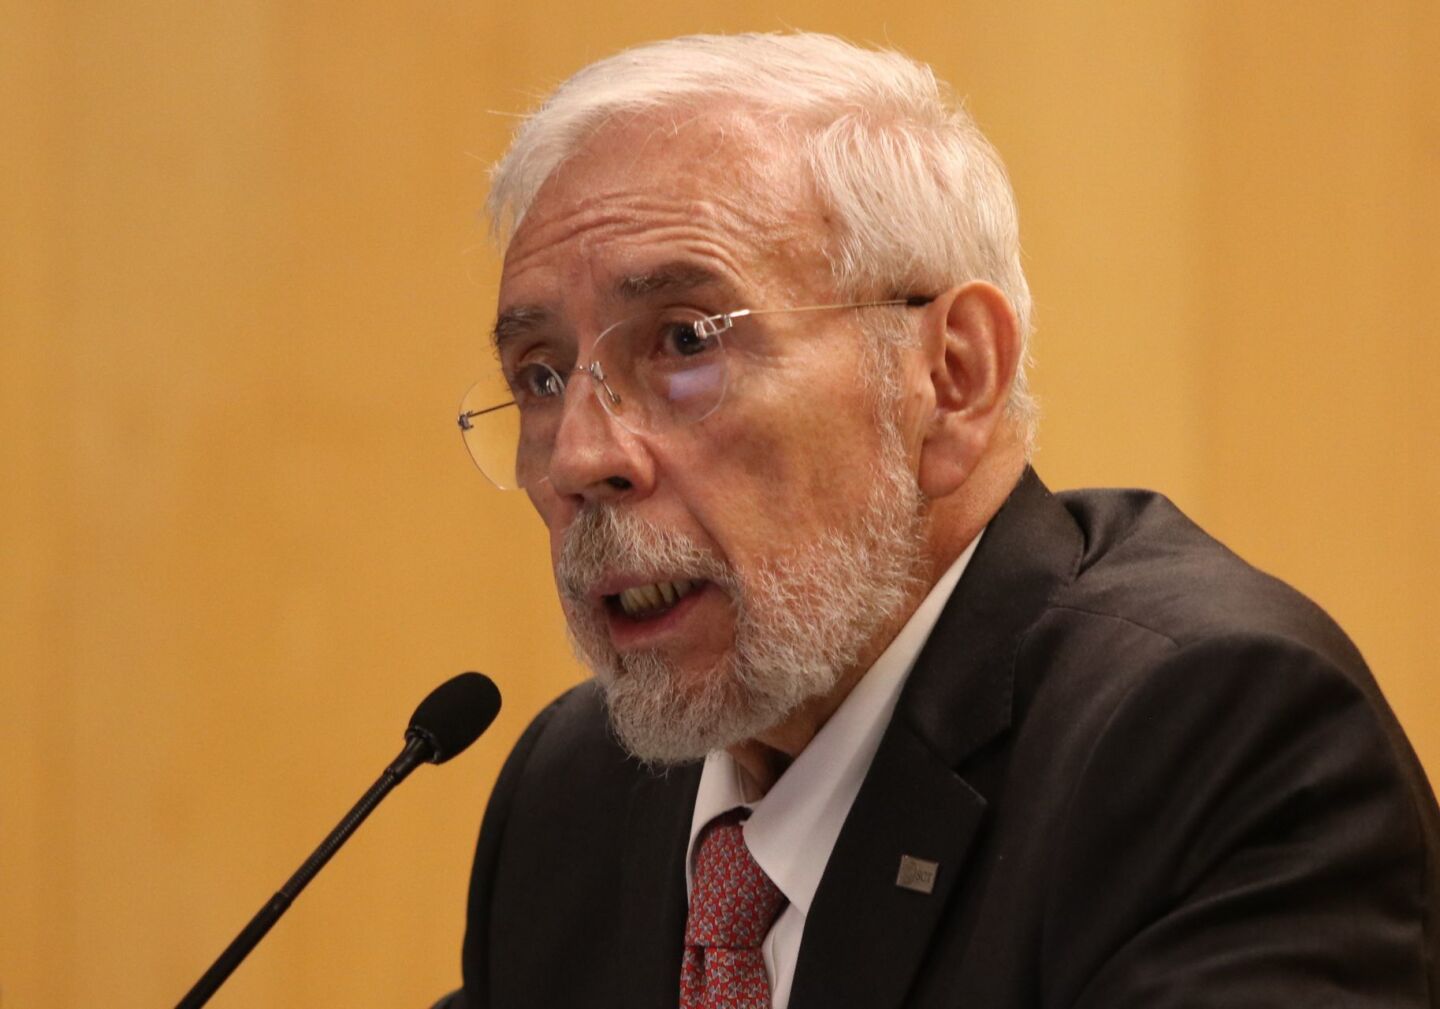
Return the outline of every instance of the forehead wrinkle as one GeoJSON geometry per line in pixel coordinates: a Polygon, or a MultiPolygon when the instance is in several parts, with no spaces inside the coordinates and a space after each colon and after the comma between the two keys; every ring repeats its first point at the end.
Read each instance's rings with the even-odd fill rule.
{"type": "Polygon", "coordinates": [[[567,206],[546,209],[510,246],[512,262],[522,262],[532,254],[527,247],[540,251],[568,244],[579,237],[583,246],[605,242],[631,234],[687,227],[708,234],[713,240],[749,244],[754,234],[769,231],[782,221],[784,215],[763,205],[772,202],[751,193],[710,193],[702,195],[662,190],[654,191],[625,191],[590,193],[567,206]]]}
{"type": "Polygon", "coordinates": [[[716,270],[734,293],[771,298],[812,285],[794,276],[768,278],[776,266],[786,275],[797,268],[818,273],[816,284],[829,279],[823,210],[803,176],[796,177],[794,157],[775,159],[754,156],[772,147],[757,138],[753,123],[709,120],[698,118],[630,123],[630,128],[605,128],[548,180],[518,227],[507,251],[501,284],[526,300],[549,304],[568,285],[590,277],[586,286],[603,300],[629,300],[642,287],[654,294],[653,284],[616,283],[622,276],[641,277],[657,263],[691,259],[716,270]],[[728,152],[727,167],[718,169],[703,157],[690,171],[671,158],[646,159],[645,153],[661,137],[672,139],[683,133],[701,148],[728,152]],[[734,158],[744,148],[751,157],[734,158]]]}
{"type": "Polygon", "coordinates": [[[625,302],[661,293],[686,291],[713,285],[733,291],[748,285],[749,274],[761,256],[750,234],[731,234],[729,229],[711,227],[680,210],[642,215],[610,208],[586,222],[571,221],[564,238],[540,230],[524,238],[525,247],[506,261],[505,273],[512,281],[528,271],[537,258],[544,265],[564,246],[570,246],[562,258],[586,264],[588,272],[602,284],[603,296],[625,302]]]}

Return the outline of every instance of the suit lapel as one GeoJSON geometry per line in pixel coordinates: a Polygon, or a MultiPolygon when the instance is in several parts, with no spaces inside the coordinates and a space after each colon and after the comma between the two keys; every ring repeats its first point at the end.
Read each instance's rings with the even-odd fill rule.
{"type": "Polygon", "coordinates": [[[991,524],[917,661],[823,875],[807,919],[789,1009],[892,1009],[902,1005],[983,827],[986,798],[963,775],[967,759],[1009,729],[1013,703],[1012,664],[1021,638],[1057,589],[1075,576],[1083,545],[1077,526],[1034,474],[1029,470],[991,524]],[[939,865],[929,888],[898,885],[902,855],[939,865]]]}
{"type": "Polygon", "coordinates": [[[808,914],[789,1009],[880,1009],[900,1005],[977,832],[986,803],[908,732],[889,732],[885,738],[833,852],[808,914]],[[928,894],[923,881],[911,881],[912,889],[897,885],[902,855],[939,865],[928,894]]]}
{"type": "Polygon", "coordinates": [[[1009,727],[1013,700],[1013,662],[1021,640],[1057,591],[1076,577],[1085,543],[1077,523],[1031,470],[1027,470],[1009,499],[988,525],[971,562],[916,662],[898,705],[895,721],[909,726],[949,766],[959,770],[964,760],[1009,727]]]}
{"type": "Polygon", "coordinates": [[[621,968],[622,1005],[629,1009],[675,1009],[678,1000],[680,971],[687,906],[684,863],[694,802],[701,766],[697,763],[659,775],[641,772],[633,787],[627,819],[626,853],[622,869],[621,948],[629,959],[621,968]]]}

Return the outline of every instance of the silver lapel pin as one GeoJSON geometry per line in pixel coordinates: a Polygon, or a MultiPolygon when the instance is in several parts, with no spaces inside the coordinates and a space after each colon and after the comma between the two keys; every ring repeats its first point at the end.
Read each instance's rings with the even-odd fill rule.
{"type": "Polygon", "coordinates": [[[901,855],[899,869],[896,879],[896,886],[902,888],[925,894],[932,894],[940,866],[938,862],[918,858],[908,855],[901,855]]]}

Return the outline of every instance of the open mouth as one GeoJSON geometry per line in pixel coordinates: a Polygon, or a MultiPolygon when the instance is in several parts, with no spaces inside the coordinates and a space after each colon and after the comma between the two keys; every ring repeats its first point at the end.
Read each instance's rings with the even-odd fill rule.
{"type": "Polygon", "coordinates": [[[604,596],[606,605],[613,612],[618,612],[632,620],[647,620],[660,616],[672,609],[683,599],[702,586],[703,582],[698,580],[681,579],[673,581],[664,581],[628,588],[616,594],[604,596]]]}

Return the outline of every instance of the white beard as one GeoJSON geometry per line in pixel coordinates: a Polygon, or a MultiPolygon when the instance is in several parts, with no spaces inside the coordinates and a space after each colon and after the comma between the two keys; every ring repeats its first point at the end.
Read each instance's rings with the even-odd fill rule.
{"type": "Polygon", "coordinates": [[[924,548],[923,498],[905,462],[896,431],[887,429],[871,495],[849,525],[766,561],[762,569],[745,576],[687,536],[660,528],[619,507],[597,506],[587,509],[568,530],[555,572],[574,648],[604,689],[613,731],[630,754],[649,764],[671,764],[704,758],[708,753],[748,740],[781,723],[804,702],[829,694],[872,644],[876,634],[902,614],[919,590],[924,548]],[[683,677],[671,658],[655,649],[618,654],[609,641],[606,614],[587,593],[601,575],[618,571],[671,579],[707,580],[728,595],[736,612],[733,648],[707,672],[683,677]]]}

